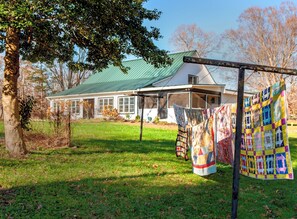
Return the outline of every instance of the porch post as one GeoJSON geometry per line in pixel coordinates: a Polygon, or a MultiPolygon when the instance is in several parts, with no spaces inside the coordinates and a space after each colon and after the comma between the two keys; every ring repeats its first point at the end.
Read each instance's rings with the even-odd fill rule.
{"type": "Polygon", "coordinates": [[[192,109],[192,91],[189,91],[189,106],[190,104],[189,108],[192,109]]]}
{"type": "Polygon", "coordinates": [[[142,108],[141,115],[141,119],[140,134],[140,141],[142,141],[142,137],[143,127],[143,119],[144,109],[144,105],[145,97],[143,96],[141,96],[141,110],[142,108]]]}

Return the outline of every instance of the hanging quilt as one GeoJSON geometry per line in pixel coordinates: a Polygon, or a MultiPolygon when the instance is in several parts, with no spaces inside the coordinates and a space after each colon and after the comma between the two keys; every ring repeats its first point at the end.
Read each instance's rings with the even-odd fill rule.
{"type": "Polygon", "coordinates": [[[290,154],[288,136],[287,125],[286,90],[284,82],[282,81],[277,83],[272,86],[267,88],[261,92],[254,95],[244,100],[244,118],[242,140],[240,158],[240,171],[242,175],[260,179],[293,179],[293,172],[290,154]]]}
{"type": "Polygon", "coordinates": [[[176,119],[177,124],[180,126],[185,128],[187,124],[185,117],[185,109],[182,107],[175,104],[173,106],[176,119]]]}
{"type": "Polygon", "coordinates": [[[185,127],[178,126],[178,132],[175,144],[176,155],[177,157],[181,157],[188,161],[189,157],[188,159],[189,142],[189,132],[188,128],[183,128],[185,127]]]}
{"type": "Polygon", "coordinates": [[[225,105],[221,107],[216,111],[216,138],[217,156],[217,160],[223,163],[229,164],[233,165],[234,150],[233,152],[232,141],[233,140],[232,133],[233,135],[232,130],[231,109],[231,105],[225,105]]]}
{"type": "Polygon", "coordinates": [[[185,109],[184,108],[187,119],[187,123],[189,126],[193,126],[197,125],[203,121],[203,111],[205,110],[199,109],[185,109]]]}
{"type": "Polygon", "coordinates": [[[205,120],[209,119],[209,118],[214,116],[216,112],[219,108],[220,107],[215,107],[217,108],[208,108],[203,110],[202,113],[203,120],[205,120]]]}
{"type": "Polygon", "coordinates": [[[187,121],[188,127],[187,125],[188,135],[188,141],[191,142],[192,142],[192,127],[197,125],[201,123],[202,122],[204,118],[203,119],[203,114],[204,110],[200,109],[190,109],[184,108],[187,119],[187,121]]]}
{"type": "Polygon", "coordinates": [[[176,139],[175,146],[176,156],[184,158],[186,160],[188,160],[189,142],[189,128],[187,127],[187,123],[185,117],[185,109],[182,107],[174,104],[173,106],[175,114],[177,125],[178,123],[178,133],[176,139]]]}
{"type": "Polygon", "coordinates": [[[213,121],[213,117],[210,117],[201,123],[193,127],[192,128],[192,141],[191,154],[193,170],[193,173],[202,176],[208,175],[216,172],[216,168],[215,151],[214,144],[213,121]]]}

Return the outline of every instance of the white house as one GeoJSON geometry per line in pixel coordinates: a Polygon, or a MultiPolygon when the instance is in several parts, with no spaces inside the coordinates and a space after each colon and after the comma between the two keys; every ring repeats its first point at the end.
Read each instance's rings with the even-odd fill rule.
{"type": "Polygon", "coordinates": [[[174,103],[185,107],[194,108],[203,108],[216,107],[223,103],[236,103],[236,92],[225,89],[225,84],[217,84],[208,70],[204,65],[185,63],[183,61],[183,56],[196,56],[196,51],[187,51],[168,55],[174,60],[170,66],[161,68],[156,68],[152,65],[147,63],[142,59],[137,59],[123,62],[123,65],[129,68],[128,73],[124,74],[118,67],[113,66],[96,73],[88,78],[84,83],[74,88],[49,96],[50,105],[53,110],[56,107],[58,102],[66,100],[71,102],[71,108],[72,116],[76,118],[84,118],[88,115],[94,118],[98,118],[103,117],[101,113],[104,106],[109,105],[118,110],[119,114],[123,117],[129,117],[132,119],[141,114],[141,99],[138,95],[151,96],[145,97],[144,110],[144,120],[151,120],[158,116],[161,120],[169,122],[175,122],[175,118],[173,108],[174,103]],[[85,101],[91,106],[87,111],[81,103],[85,101]]]}

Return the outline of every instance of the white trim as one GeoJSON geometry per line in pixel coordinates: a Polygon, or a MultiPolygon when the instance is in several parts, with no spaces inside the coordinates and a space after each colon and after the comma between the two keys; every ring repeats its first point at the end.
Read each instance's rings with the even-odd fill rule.
{"type": "Polygon", "coordinates": [[[81,100],[79,99],[72,99],[71,102],[70,107],[70,111],[71,115],[78,116],[81,114],[81,100]],[[80,110],[77,112],[75,111],[80,110]],[[74,107],[73,105],[74,102],[74,107]],[[73,111],[74,108],[74,113],[73,111]]]}
{"type": "Polygon", "coordinates": [[[79,94],[68,95],[58,96],[53,96],[45,97],[50,100],[51,99],[62,99],[77,98],[82,97],[80,98],[89,97],[97,97],[98,95],[102,96],[101,95],[105,96],[103,95],[125,95],[125,93],[135,93],[135,90],[125,90],[123,91],[104,92],[93,93],[79,94]]]}
{"type": "MultiPolygon", "coordinates": [[[[237,90],[233,90],[225,89],[224,94],[228,94],[232,95],[237,96],[238,91],[237,90]]],[[[249,92],[244,92],[244,97],[248,97],[254,95],[256,92],[255,93],[249,92]]]]}
{"type": "Polygon", "coordinates": [[[204,89],[213,91],[209,88],[219,88],[224,89],[225,85],[221,85],[217,84],[213,85],[204,84],[196,85],[186,84],[188,85],[178,85],[174,86],[158,87],[154,87],[142,88],[135,90],[139,92],[150,91],[154,91],[158,90],[163,91],[169,90],[182,89],[199,88],[206,88],[204,89]]]}
{"type": "Polygon", "coordinates": [[[111,92],[102,92],[96,93],[78,94],[71,95],[57,96],[53,96],[45,97],[49,100],[62,99],[68,99],[87,98],[98,97],[110,95],[123,95],[132,94],[137,92],[154,91],[162,91],[179,89],[183,89],[198,88],[212,91],[211,87],[212,88],[221,88],[221,92],[225,93],[225,85],[216,84],[212,85],[206,84],[192,85],[189,84],[185,85],[168,86],[162,87],[155,87],[141,88],[134,90],[117,91],[111,92]]]}

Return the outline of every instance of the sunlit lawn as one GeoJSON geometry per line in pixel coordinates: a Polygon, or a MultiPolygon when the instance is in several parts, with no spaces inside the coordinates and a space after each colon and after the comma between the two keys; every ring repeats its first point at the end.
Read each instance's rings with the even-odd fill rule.
{"type": "MultiPolygon", "coordinates": [[[[41,149],[31,152],[27,159],[17,160],[9,158],[4,148],[0,147],[0,218],[230,218],[231,207],[232,169],[229,165],[218,164],[218,173],[206,177],[202,177],[192,174],[190,161],[175,158],[174,144],[176,135],[176,130],[155,127],[144,127],[143,141],[139,143],[139,126],[125,123],[91,122],[81,122],[74,124],[73,137],[73,145],[76,147],[59,149],[41,149]]],[[[297,184],[295,180],[263,181],[240,176],[239,218],[297,218],[297,184]]],[[[297,176],[297,131],[292,128],[290,136],[290,146],[295,176],[297,176]]],[[[0,132],[3,137],[3,128],[1,123],[0,132]]]]}

